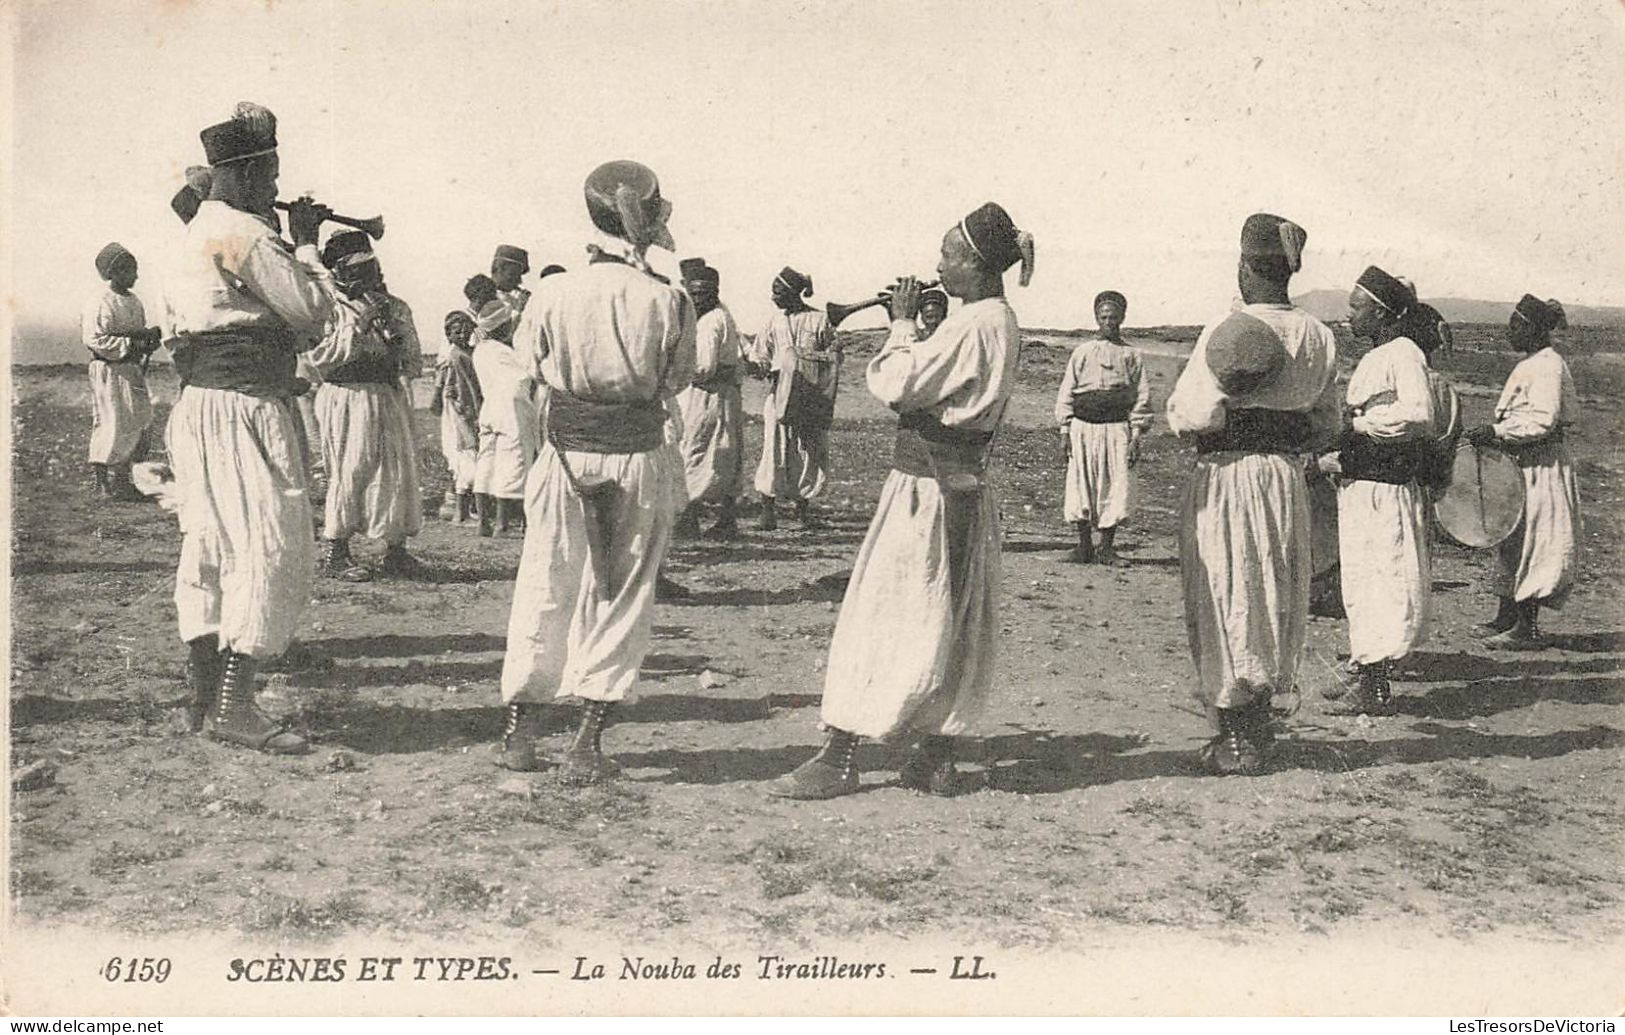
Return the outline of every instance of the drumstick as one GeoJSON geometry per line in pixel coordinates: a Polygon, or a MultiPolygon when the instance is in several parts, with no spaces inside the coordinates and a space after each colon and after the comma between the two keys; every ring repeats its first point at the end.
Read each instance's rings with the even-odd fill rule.
{"type": "Polygon", "coordinates": [[[1484,486],[1482,474],[1482,455],[1479,449],[1475,444],[1474,451],[1476,484],[1478,495],[1480,522],[1481,529],[1486,538],[1489,534],[1486,520],[1486,502],[1484,496],[1484,486]]]}

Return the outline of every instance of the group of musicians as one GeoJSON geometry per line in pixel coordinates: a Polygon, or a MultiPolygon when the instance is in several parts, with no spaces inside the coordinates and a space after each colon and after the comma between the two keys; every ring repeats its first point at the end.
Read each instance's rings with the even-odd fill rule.
{"type": "MultiPolygon", "coordinates": [[[[580,269],[549,267],[527,292],[528,255],[506,244],[465,290],[470,307],[447,314],[435,393],[458,519],[526,529],[499,685],[507,716],[497,759],[514,771],[541,770],[539,705],[553,697],[579,701],[577,732],[558,764],[564,783],[592,784],[616,772],[600,741],[616,706],[633,688],[649,645],[662,564],[674,533],[698,533],[700,507],[716,505],[712,536],[733,536],[741,475],[739,374],[768,375],[763,456],[754,480],[767,530],[786,496],[804,522],[828,475],[828,436],[841,360],[828,316],[807,304],[812,279],[787,266],[773,281],[774,319],[747,345],[718,297],[719,274],[701,259],[684,260],[680,287],[650,269],[648,248],[673,249],[669,204],[650,168],[619,160],[596,168],[584,185],[592,238],[580,269]]],[[[422,526],[409,390],[422,361],[410,310],[389,292],[365,231],[340,230],[318,252],[319,225],[334,214],[307,199],[277,203],[276,117],[249,103],[200,134],[207,160],[174,201],[187,228],[166,285],[164,330],[145,326],[129,252],[111,244],[96,260],[109,288],[85,316],[97,417],[91,457],[106,492],[123,494],[150,415],[140,369],[159,340],[169,340],[183,388],[167,427],[183,537],[175,597],[188,657],[189,724],[217,740],[284,755],[310,746],[255,707],[254,666],[286,650],[311,596],[315,557],[309,471],[319,462],[327,477],[321,568],[342,578],[369,578],[348,553],[356,533],[383,540],[385,571],[409,576],[419,569],[404,544],[422,526]],[[291,244],[282,239],[273,206],[285,209],[291,244]]],[[[1201,756],[1214,773],[1263,772],[1274,740],[1273,696],[1294,689],[1310,603],[1310,512],[1307,470],[1337,478],[1353,673],[1348,713],[1390,712],[1389,671],[1424,635],[1430,589],[1426,494],[1460,428],[1453,394],[1427,366],[1441,324],[1407,283],[1371,267],[1350,293],[1351,330],[1372,343],[1339,400],[1333,332],[1289,300],[1307,234],[1288,219],[1259,213],[1242,227],[1238,307],[1203,331],[1166,404],[1170,428],[1197,448],[1183,503],[1179,553],[1197,690],[1217,732],[1201,756]]],[[[950,227],[941,240],[940,291],[905,276],[885,295],[891,332],[865,371],[868,389],[900,416],[891,470],[856,561],[831,641],[822,706],[825,746],[768,788],[782,798],[829,798],[859,789],[855,747],[862,737],[914,743],[901,782],[937,794],[955,791],[955,741],[975,725],[993,686],[1001,538],[989,453],[1015,384],[1021,337],[1003,275],[1019,263],[1024,286],[1033,272],[1033,240],[991,201],[950,227]]],[[[1498,646],[1535,646],[1538,608],[1559,606],[1573,581],[1578,545],[1578,498],[1562,435],[1575,415],[1572,378],[1549,341],[1562,309],[1527,295],[1512,316],[1508,340],[1525,353],[1488,424],[1466,438],[1512,449],[1524,473],[1528,501],[1520,533],[1502,551],[1498,646]]],[[[1080,528],[1076,560],[1118,562],[1112,534],[1128,512],[1128,475],[1152,416],[1141,363],[1119,334],[1128,300],[1109,291],[1094,300],[1101,334],[1071,356],[1056,407],[1068,448],[1066,517],[1080,528]]]]}

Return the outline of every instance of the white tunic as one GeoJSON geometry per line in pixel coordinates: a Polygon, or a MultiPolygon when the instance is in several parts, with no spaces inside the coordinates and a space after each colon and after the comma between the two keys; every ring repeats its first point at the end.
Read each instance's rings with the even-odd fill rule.
{"type": "Polygon", "coordinates": [[[821,493],[829,473],[828,428],[797,423],[787,424],[780,419],[790,401],[795,370],[799,359],[825,366],[825,377],[838,381],[843,355],[836,347],[832,329],[824,312],[812,309],[791,314],[777,313],[745,350],[752,363],[770,372],[770,389],[763,401],[764,449],[755,476],[754,487],[762,495],[795,499],[812,499],[821,493]]]}
{"type": "MultiPolygon", "coordinates": [[[[538,700],[549,694],[615,702],[632,692],[652,635],[655,584],[676,515],[685,502],[681,461],[672,443],[639,453],[561,452],[545,439],[526,486],[527,529],[509,624],[501,687],[503,701],[538,700]],[[610,486],[600,511],[608,526],[603,555],[595,563],[589,549],[587,508],[578,490],[610,486]],[[597,570],[607,572],[607,584],[599,585],[597,570]]],[[[541,281],[515,336],[515,347],[522,360],[545,379],[551,390],[598,402],[668,400],[692,379],[695,363],[695,317],[691,301],[679,291],[623,263],[597,262],[541,281]]]]}
{"type": "Polygon", "coordinates": [[[526,478],[540,448],[539,414],[534,396],[535,378],[533,365],[514,348],[477,330],[474,335],[473,362],[483,397],[479,413],[479,439],[473,486],[475,493],[510,499],[524,499],[526,478]]]}
{"type": "Polygon", "coordinates": [[[1129,445],[1132,431],[1148,432],[1153,420],[1149,381],[1144,374],[1142,357],[1137,349],[1102,339],[1082,342],[1073,352],[1064,371],[1056,398],[1055,417],[1070,442],[1064,494],[1064,521],[1089,522],[1101,529],[1113,528],[1125,520],[1131,508],[1134,482],[1129,462],[1129,445]],[[1128,420],[1109,423],[1093,423],[1074,418],[1072,400],[1075,392],[1131,388],[1135,398],[1128,420]]]}
{"type": "MultiPolygon", "coordinates": [[[[1414,480],[1400,485],[1376,480],[1350,480],[1346,473],[1339,491],[1339,526],[1342,596],[1347,613],[1352,660],[1363,663],[1402,659],[1426,639],[1432,585],[1427,491],[1414,480]]],[[[1352,431],[1386,442],[1418,441],[1437,434],[1435,396],[1424,355],[1411,339],[1400,336],[1370,350],[1358,363],[1347,386],[1347,404],[1354,413],[1352,431]]]]}
{"type": "Polygon", "coordinates": [[[89,463],[118,465],[129,462],[152,421],[152,411],[146,379],[139,360],[141,354],[133,337],[147,328],[145,311],[140,298],[105,287],[85,307],[82,318],[82,340],[94,357],[89,365],[93,412],[93,424],[89,446],[89,463]]]}
{"type": "MultiPolygon", "coordinates": [[[[1292,455],[1217,450],[1197,456],[1185,490],[1180,531],[1181,570],[1188,637],[1196,672],[1196,694],[1216,723],[1216,709],[1246,706],[1255,691],[1287,690],[1293,685],[1305,642],[1311,573],[1308,492],[1300,458],[1292,455]]],[[[1340,416],[1335,380],[1336,344],[1330,329],[1303,310],[1287,305],[1258,303],[1242,310],[1270,325],[1281,336],[1289,358],[1279,376],[1268,385],[1232,396],[1218,385],[1206,363],[1206,344],[1217,321],[1204,329],[1170,395],[1165,412],[1175,434],[1189,436],[1224,429],[1230,409],[1254,408],[1307,414],[1312,435],[1306,449],[1332,442],[1339,428],[1340,416]]]]}
{"type": "MultiPolygon", "coordinates": [[[[999,623],[1000,534],[996,489],[986,475],[977,490],[947,492],[936,479],[893,470],[888,475],[853,571],[832,637],[822,707],[824,724],[870,738],[892,738],[912,732],[951,735],[961,734],[982,713],[991,688],[999,623]]],[[[913,321],[894,321],[888,341],[865,371],[870,393],[900,413],[925,411],[950,428],[989,432],[997,427],[1016,381],[1021,338],[1015,315],[1002,296],[960,306],[927,341],[919,341],[913,321]]]]}
{"type": "MultiPolygon", "coordinates": [[[[168,422],[167,441],[181,507],[182,545],[175,596],[182,640],[217,633],[223,648],[259,656],[281,654],[303,615],[314,580],[315,554],[312,517],[298,427],[287,399],[190,386],[184,388],[168,422]]],[[[187,231],[165,293],[177,335],[250,329],[288,334],[305,347],[320,336],[336,302],[332,281],[313,244],[288,252],[269,224],[217,201],[204,201],[187,231]]]]}
{"type": "Polygon", "coordinates": [[[691,501],[731,498],[739,492],[742,471],[743,419],[739,379],[741,344],[736,324],[727,309],[720,304],[697,319],[696,367],[692,383],[675,397],[682,428],[680,451],[684,461],[687,495],[691,501]]]}
{"type": "Polygon", "coordinates": [[[1559,353],[1548,346],[1523,359],[1513,370],[1496,405],[1495,437],[1512,451],[1523,472],[1526,493],[1523,524],[1499,547],[1499,592],[1518,601],[1537,600],[1544,606],[1561,607],[1572,587],[1580,559],[1581,521],[1578,486],[1563,435],[1579,414],[1571,371],[1559,353]]]}

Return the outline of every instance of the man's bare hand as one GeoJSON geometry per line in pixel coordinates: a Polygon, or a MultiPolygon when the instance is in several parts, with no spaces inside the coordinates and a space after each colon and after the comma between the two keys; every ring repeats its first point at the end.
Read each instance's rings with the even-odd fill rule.
{"type": "Polygon", "coordinates": [[[322,222],[331,216],[331,209],[317,203],[307,194],[290,203],[287,211],[289,232],[295,245],[316,244],[319,238],[319,229],[322,222]]]}
{"type": "Polygon", "coordinates": [[[918,278],[904,275],[890,292],[890,312],[892,320],[903,320],[912,321],[916,318],[919,308],[920,284],[918,278]]]}

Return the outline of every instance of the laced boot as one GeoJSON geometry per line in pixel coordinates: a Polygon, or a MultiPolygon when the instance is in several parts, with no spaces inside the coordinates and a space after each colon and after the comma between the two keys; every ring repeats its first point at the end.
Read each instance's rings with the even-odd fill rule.
{"type": "Polygon", "coordinates": [[[251,657],[234,651],[227,651],[225,657],[215,710],[204,726],[205,733],[213,739],[248,747],[270,754],[290,755],[307,753],[311,748],[306,740],[290,732],[259,710],[254,702],[254,662],[251,657]]]}
{"type": "Polygon", "coordinates": [[[388,544],[381,565],[382,572],[387,576],[399,578],[420,578],[427,572],[421,562],[408,553],[405,542],[388,544]]]}
{"type": "Polygon", "coordinates": [[[819,516],[813,511],[810,500],[799,498],[795,502],[795,512],[797,521],[805,528],[818,528],[823,527],[823,523],[819,516]]]}
{"type": "Polygon", "coordinates": [[[955,793],[957,772],[953,758],[953,737],[941,735],[929,735],[924,737],[914,749],[899,774],[901,786],[942,797],[951,797],[955,793]]]}
{"type": "Polygon", "coordinates": [[[1095,554],[1090,525],[1087,521],[1075,522],[1078,538],[1078,544],[1067,558],[1070,563],[1085,564],[1093,563],[1095,559],[1095,554]]]}
{"type": "Polygon", "coordinates": [[[108,497],[119,502],[144,502],[147,498],[133,485],[130,463],[107,467],[109,484],[108,497]]]}
{"type": "Polygon", "coordinates": [[[601,750],[601,734],[608,721],[614,702],[606,701],[583,700],[580,723],[574,739],[564,755],[560,777],[562,783],[572,786],[585,786],[599,783],[617,776],[620,768],[612,761],[605,758],[601,750]]]}
{"type": "Polygon", "coordinates": [[[1496,614],[1493,619],[1478,625],[1479,630],[1488,635],[1493,635],[1507,632],[1516,625],[1518,618],[1518,611],[1516,602],[1511,597],[1499,597],[1496,614]]]}
{"type": "Polygon", "coordinates": [[[1215,775],[1255,775],[1263,771],[1263,762],[1257,747],[1247,735],[1251,725],[1247,709],[1219,708],[1218,712],[1219,734],[1200,751],[1201,762],[1215,775]]]}
{"type": "Polygon", "coordinates": [[[528,702],[512,701],[507,706],[507,714],[497,764],[503,768],[518,772],[538,772],[545,767],[536,752],[536,741],[540,735],[540,705],[528,702]]]}
{"type": "Polygon", "coordinates": [[[796,800],[825,800],[853,793],[860,789],[859,775],[855,763],[855,752],[859,739],[856,734],[830,727],[824,745],[813,757],[796,769],[769,784],[766,792],[772,796],[796,800]]]}
{"type": "Polygon", "coordinates": [[[109,495],[110,489],[107,465],[102,463],[91,463],[94,481],[95,495],[100,498],[105,498],[109,495]]]}
{"type": "Polygon", "coordinates": [[[186,683],[193,696],[184,711],[186,729],[192,733],[202,732],[206,719],[216,707],[223,670],[223,664],[217,635],[210,634],[188,641],[189,656],[186,665],[186,683]]]}
{"type": "Polygon", "coordinates": [[[1355,664],[1353,693],[1325,708],[1325,714],[1336,716],[1353,716],[1357,715],[1386,716],[1394,713],[1388,673],[1389,665],[1387,661],[1355,664]]]}
{"type": "Polygon", "coordinates": [[[1272,695],[1269,689],[1255,692],[1245,711],[1248,725],[1246,733],[1262,759],[1267,760],[1276,745],[1275,716],[1272,704],[1272,695]]]}
{"type": "Polygon", "coordinates": [[[1495,649],[1518,650],[1539,650],[1543,645],[1538,628],[1538,618],[1539,602],[1535,600],[1526,600],[1514,605],[1515,621],[1507,630],[1485,640],[1485,646],[1495,649]]]}
{"type": "Polygon", "coordinates": [[[722,500],[717,521],[703,533],[705,538],[717,540],[730,540],[738,537],[737,508],[736,500],[730,494],[722,500]]]}
{"type": "Polygon", "coordinates": [[[777,520],[776,501],[773,496],[763,495],[761,503],[761,511],[758,524],[758,528],[763,531],[775,531],[778,526],[777,520]]]}
{"type": "Polygon", "coordinates": [[[455,524],[465,524],[474,518],[476,512],[475,501],[475,495],[471,490],[457,493],[456,515],[455,524]]]}
{"type": "Polygon", "coordinates": [[[324,549],[321,567],[322,573],[345,582],[358,583],[370,581],[372,575],[366,569],[356,564],[351,557],[348,539],[326,539],[324,545],[324,549]]]}
{"type": "Polygon", "coordinates": [[[493,537],[496,511],[496,498],[490,494],[477,494],[477,511],[479,520],[478,535],[485,538],[493,537]]]}
{"type": "Polygon", "coordinates": [[[1115,550],[1114,545],[1116,526],[1109,528],[1100,529],[1100,542],[1096,557],[1096,562],[1102,565],[1111,566],[1120,566],[1125,562],[1115,550]]]}

